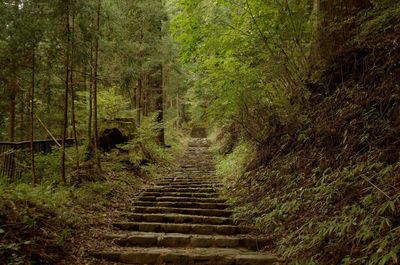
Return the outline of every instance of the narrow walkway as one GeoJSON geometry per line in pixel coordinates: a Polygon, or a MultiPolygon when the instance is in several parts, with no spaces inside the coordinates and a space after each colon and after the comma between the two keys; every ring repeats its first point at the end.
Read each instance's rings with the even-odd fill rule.
{"type": "Polygon", "coordinates": [[[107,236],[119,246],[118,250],[92,253],[94,257],[112,262],[132,264],[211,265],[262,265],[273,264],[275,260],[271,255],[257,251],[267,244],[267,240],[248,235],[251,231],[250,227],[236,225],[231,217],[232,213],[224,199],[219,197],[219,191],[223,185],[215,178],[213,160],[208,150],[208,143],[206,139],[193,139],[180,162],[180,167],[174,173],[158,182],[157,186],[150,188],[144,192],[135,204],[132,213],[127,214],[128,222],[122,222],[113,224],[118,229],[125,232],[123,234],[107,236]]]}

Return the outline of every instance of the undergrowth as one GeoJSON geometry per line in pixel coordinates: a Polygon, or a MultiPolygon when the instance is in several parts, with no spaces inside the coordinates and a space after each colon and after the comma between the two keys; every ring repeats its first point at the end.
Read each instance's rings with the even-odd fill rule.
{"type": "Polygon", "coordinates": [[[218,174],[226,179],[227,193],[238,210],[235,214],[238,219],[245,219],[259,228],[262,233],[272,237],[275,242],[275,248],[290,264],[397,264],[400,253],[400,157],[399,118],[400,96],[399,83],[400,72],[399,3],[389,5],[383,5],[360,15],[358,22],[362,32],[338,52],[320,78],[311,92],[309,102],[297,116],[308,117],[299,123],[285,123],[266,137],[261,145],[250,140],[243,134],[232,136],[223,131],[226,136],[219,140],[221,146],[216,150],[219,155],[218,174]]]}
{"type": "Polygon", "coordinates": [[[85,146],[80,147],[81,169],[75,169],[74,148],[67,148],[68,155],[72,158],[67,163],[69,184],[65,186],[59,184],[59,171],[60,151],[56,150],[46,155],[42,154],[36,156],[36,162],[37,172],[40,177],[40,184],[34,187],[30,184],[29,171],[24,172],[18,180],[12,183],[5,179],[0,179],[0,264],[55,264],[65,259],[76,247],[73,238],[83,231],[89,229],[94,220],[103,214],[112,202],[117,202],[129,197],[155,178],[169,171],[173,166],[174,157],[180,153],[186,140],[179,131],[167,126],[167,131],[171,130],[171,138],[166,139],[172,148],[165,148],[158,145],[155,139],[157,127],[153,116],[145,119],[134,135],[133,139],[127,144],[122,145],[108,153],[102,154],[102,173],[95,170],[91,161],[83,162],[85,154],[85,146]]]}

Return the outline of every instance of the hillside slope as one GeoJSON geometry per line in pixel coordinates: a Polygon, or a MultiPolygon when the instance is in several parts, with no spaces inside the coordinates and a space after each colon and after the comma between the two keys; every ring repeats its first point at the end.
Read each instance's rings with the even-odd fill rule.
{"type": "MultiPolygon", "coordinates": [[[[275,240],[278,251],[288,260],[303,264],[396,264],[400,251],[400,59],[400,4],[365,12],[357,20],[360,34],[345,45],[331,61],[316,82],[308,86],[310,93],[308,104],[298,116],[306,117],[305,122],[281,126],[268,136],[261,148],[256,148],[242,139],[229,153],[222,156],[219,166],[219,173],[225,177],[234,204],[239,207],[237,217],[248,219],[275,240]]],[[[225,139],[221,150],[230,150],[228,146],[237,140],[235,133],[224,132],[225,139]]]]}

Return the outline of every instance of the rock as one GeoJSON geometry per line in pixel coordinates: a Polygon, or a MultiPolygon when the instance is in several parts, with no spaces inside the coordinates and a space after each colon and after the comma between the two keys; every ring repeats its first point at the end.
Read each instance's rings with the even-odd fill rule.
{"type": "Polygon", "coordinates": [[[124,136],[121,131],[117,128],[114,128],[110,129],[105,129],[99,138],[99,147],[102,151],[107,152],[109,152],[119,144],[125,143],[129,140],[128,137],[124,136]]]}

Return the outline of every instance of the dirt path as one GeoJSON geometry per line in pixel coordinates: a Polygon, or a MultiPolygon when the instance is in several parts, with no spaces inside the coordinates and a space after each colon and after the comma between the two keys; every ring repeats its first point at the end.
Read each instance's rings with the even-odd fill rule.
{"type": "Polygon", "coordinates": [[[180,161],[180,167],[172,174],[158,181],[156,185],[143,192],[135,203],[131,212],[124,214],[121,218],[129,221],[117,222],[113,224],[115,231],[111,234],[104,235],[114,244],[109,248],[94,252],[90,252],[92,256],[105,261],[132,264],[165,264],[184,265],[188,264],[229,265],[258,265],[274,264],[275,258],[271,255],[257,251],[267,244],[268,240],[251,236],[251,228],[235,224],[231,216],[232,212],[224,199],[218,194],[223,185],[215,178],[213,160],[208,150],[208,141],[204,139],[193,139],[184,155],[180,161]]]}

